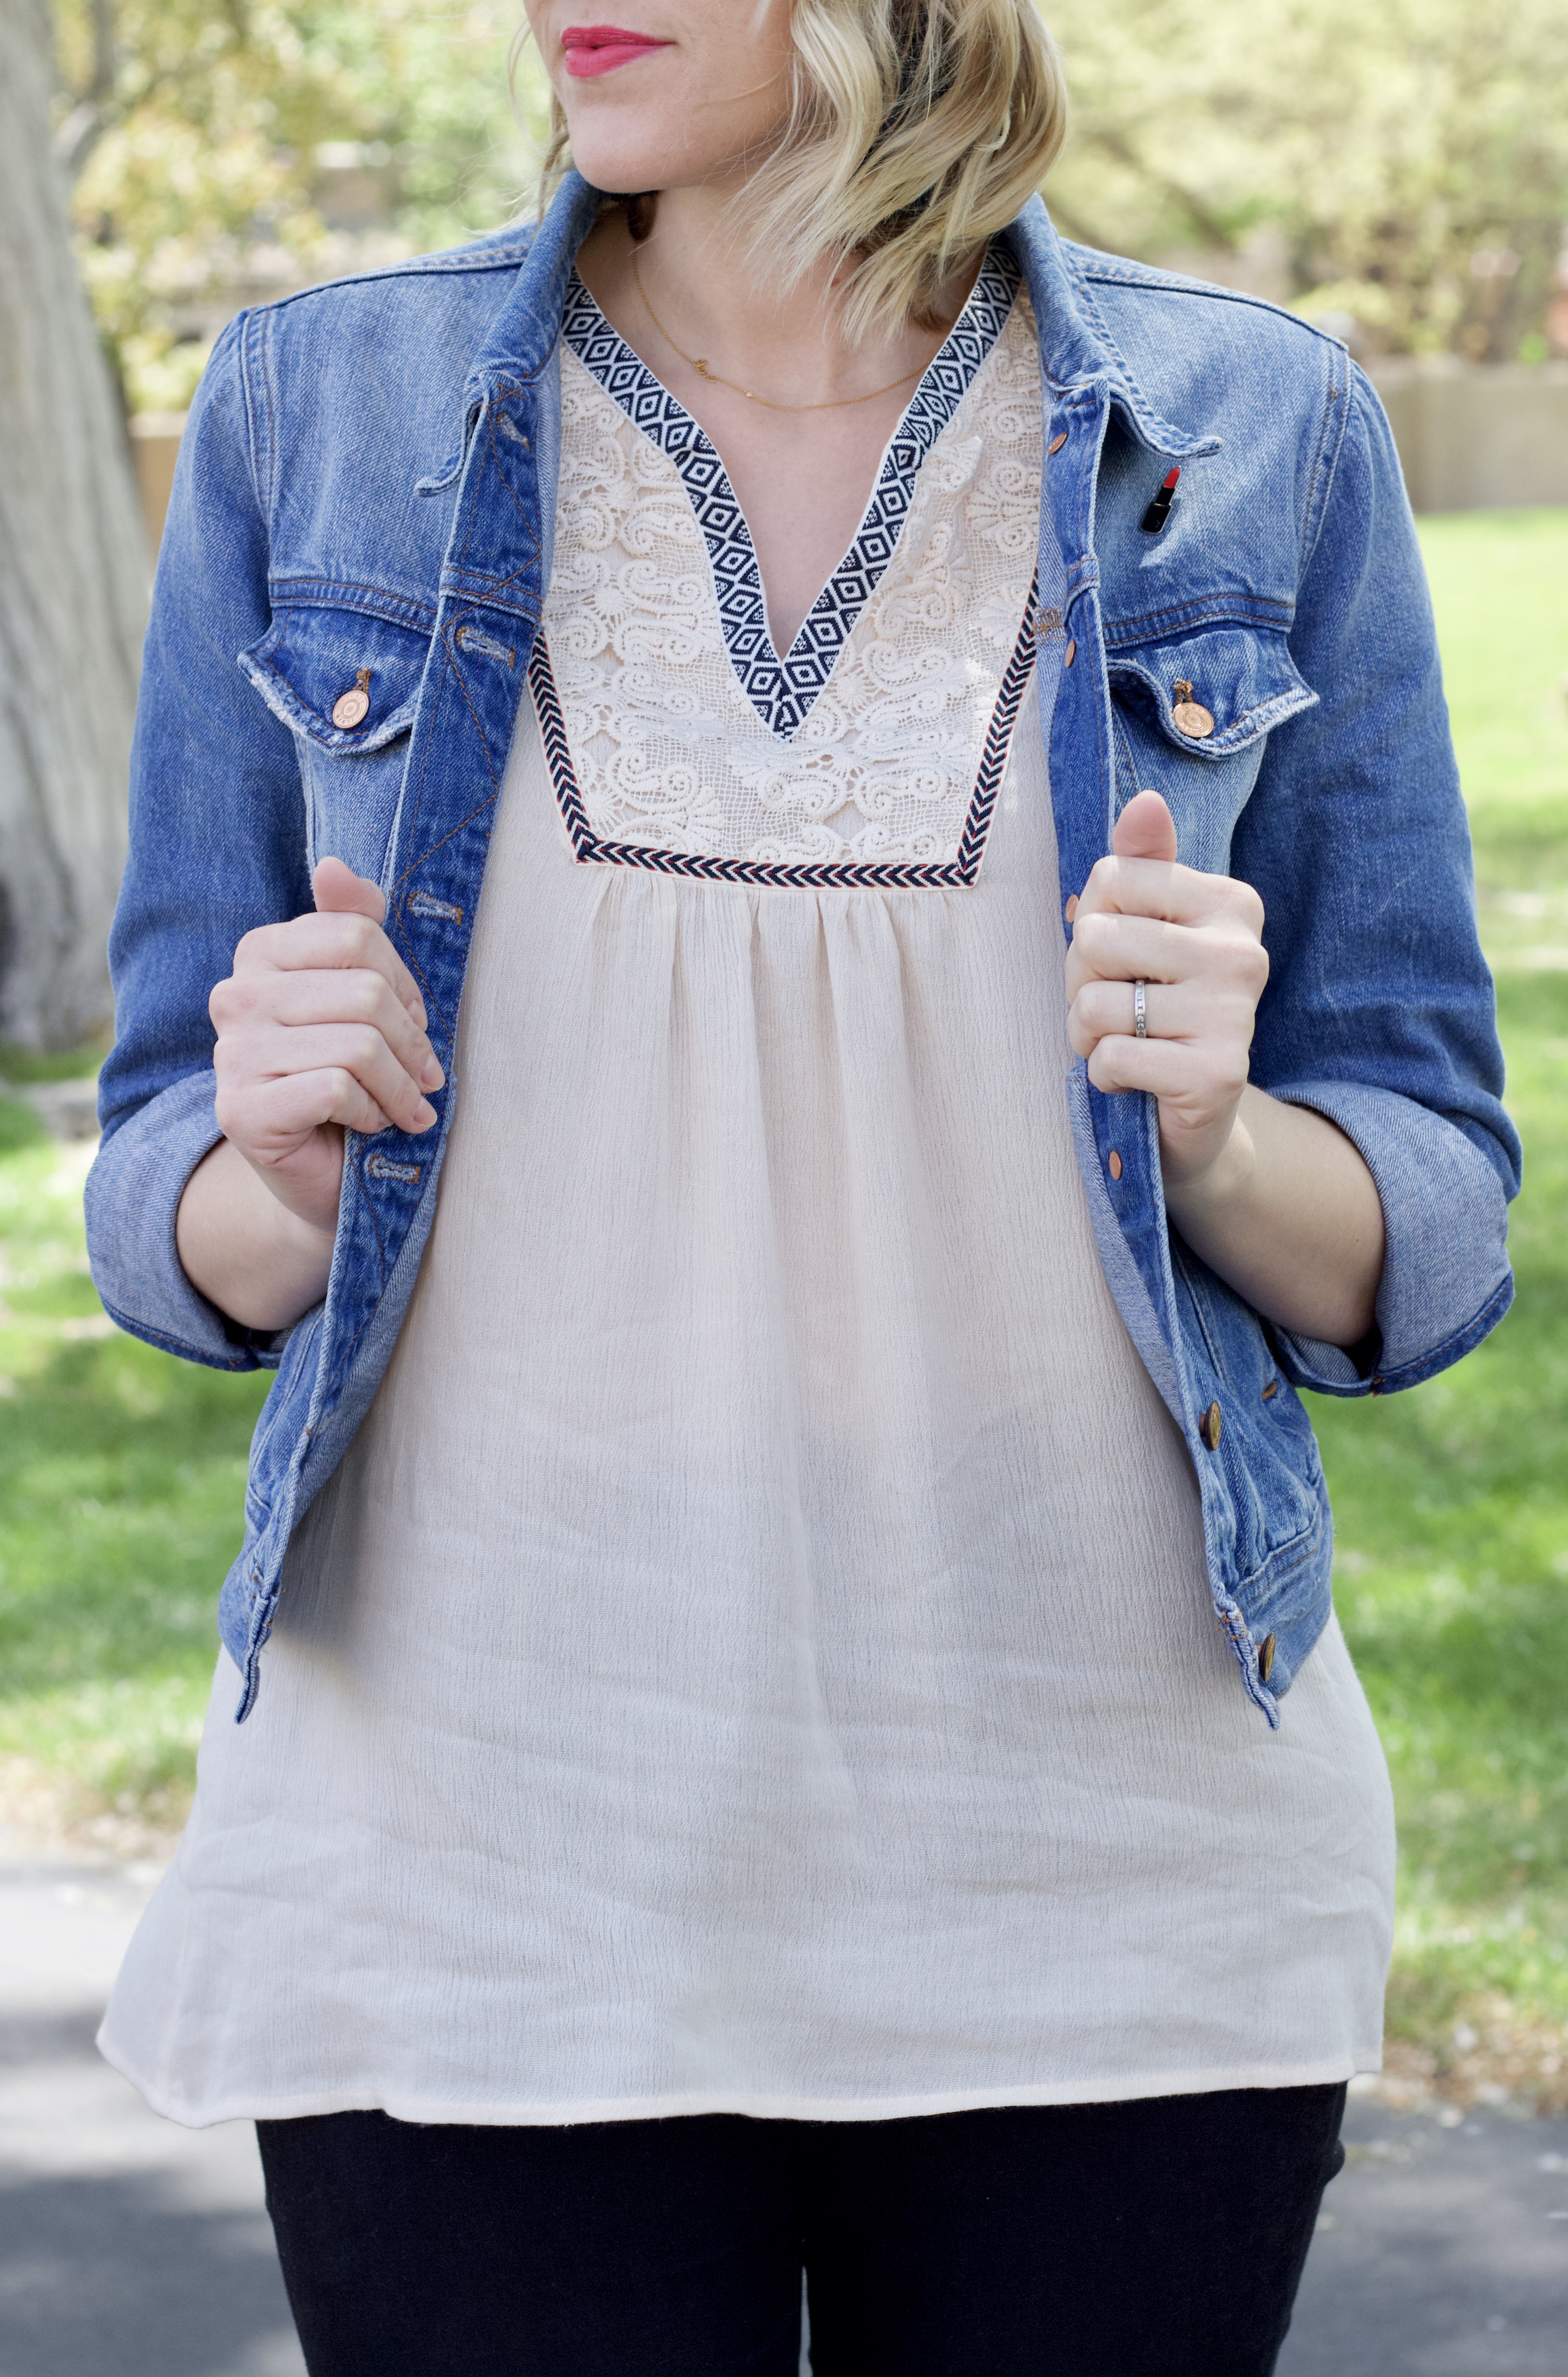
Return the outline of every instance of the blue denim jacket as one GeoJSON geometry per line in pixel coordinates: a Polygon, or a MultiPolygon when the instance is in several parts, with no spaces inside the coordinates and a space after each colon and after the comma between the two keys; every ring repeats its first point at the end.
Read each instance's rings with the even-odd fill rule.
{"type": "MultiPolygon", "coordinates": [[[[131,856],[111,946],[120,1036],[102,1074],[103,1142],[87,1192],[93,1276],[114,1320],[152,1343],[218,1368],[278,1367],[252,1445],[244,1547],[223,1587],[219,1623],[252,1703],[290,1534],[351,1441],[390,1356],[431,1224],[455,1098],[454,1033],[490,832],[550,568],[560,439],[558,332],[569,269],[599,202],[573,177],[539,226],[290,298],[237,318],[214,350],[184,442],[160,561],[133,765],[131,856]],[[184,1277],[174,1224],[185,1182],[217,1137],[208,997],[245,930],[308,909],[310,866],[330,853],[385,888],[389,932],[422,987],[447,1082],[430,1134],[350,1136],[328,1296],[276,1344],[228,1325],[184,1277]],[[334,726],[333,703],[368,665],[372,707],[359,726],[334,726]]],[[[1150,784],[1169,802],[1187,864],[1247,878],[1264,898],[1272,975],[1258,1015],[1251,1078],[1269,1092],[1330,1115],[1359,1146],[1379,1184],[1388,1232],[1375,1334],[1352,1355],[1268,1326],[1169,1232],[1152,1099],[1095,1092],[1079,1064],[1065,1089],[1100,1254],[1124,1322],[1188,1442],[1200,1484],[1214,1607],[1250,1696],[1270,1718],[1328,1617],[1332,1531],[1316,1444],[1296,1385],[1356,1395],[1413,1385],[1473,1348],[1510,1303],[1504,1200],[1517,1188],[1518,1142],[1502,1108],[1491,985],[1476,938],[1470,860],[1421,566],[1395,456],[1377,400],[1339,344],[1270,306],[1059,242],[1037,199],[1010,227],[1039,324],[1050,456],[1042,493],[1067,569],[1066,629],[1077,647],[1049,718],[1050,770],[1063,895],[1082,887],[1131,794],[1150,784]],[[1174,724],[1172,685],[1186,678],[1216,723],[1194,741],[1174,724]],[[1139,523],[1172,461],[1182,465],[1179,502],[1157,536],[1139,523]]]]}

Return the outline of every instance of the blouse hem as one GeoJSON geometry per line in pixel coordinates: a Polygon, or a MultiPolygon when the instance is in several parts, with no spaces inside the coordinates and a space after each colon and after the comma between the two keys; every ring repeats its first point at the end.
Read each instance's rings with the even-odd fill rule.
{"type": "Polygon", "coordinates": [[[339,2112],[377,2110],[411,2124],[517,2127],[560,2126],[718,2114],[807,2121],[876,2121],[997,2108],[1105,2103],[1239,2089],[1334,2084],[1382,2068],[1382,2050],[1361,2050],[1302,2065],[1264,2065],[1134,2074],[1120,2078],[1032,2083],[911,2096],[819,2098],[715,2089],[651,2096],[537,2102],[425,2098],[371,2084],[274,2099],[245,2096],[198,2109],[146,2081],[101,2033],[96,2043],[105,2060],[138,2089],[153,2111],[187,2128],[205,2128],[223,2121],[313,2118],[339,2112]]]}

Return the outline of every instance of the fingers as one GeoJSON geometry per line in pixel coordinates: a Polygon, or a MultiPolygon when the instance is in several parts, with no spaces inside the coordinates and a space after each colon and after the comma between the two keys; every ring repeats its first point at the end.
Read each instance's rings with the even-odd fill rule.
{"type": "MultiPolygon", "coordinates": [[[[429,1129],[436,1119],[435,1110],[375,1025],[367,1022],[316,1022],[282,1027],[269,1020],[256,1029],[221,1036],[214,1056],[221,1096],[234,1109],[237,1129],[228,1133],[245,1143],[250,1135],[252,1105],[261,1111],[264,1088],[281,1081],[331,1071],[350,1078],[386,1118],[371,1128],[394,1127],[415,1134],[429,1129]]],[[[316,1116],[317,1122],[349,1120],[348,1115],[335,1110],[316,1116]]],[[[341,1097],[356,1105],[356,1093],[343,1087],[341,1097]]]]}
{"type": "Polygon", "coordinates": [[[328,856],[317,865],[312,877],[312,890],[319,913],[359,914],[379,926],[384,923],[388,904],[377,884],[356,876],[341,860],[328,856]]]}
{"type": "Polygon", "coordinates": [[[281,1156],[293,1157],[323,1125],[338,1125],[370,1136],[392,1127],[392,1119],[352,1072],[341,1067],[326,1067],[245,1084],[238,1112],[233,1096],[225,1093],[221,1074],[216,1105],[217,1119],[226,1137],[255,1163],[270,1170],[281,1156]]]}
{"type": "Polygon", "coordinates": [[[1107,1094],[1136,1091],[1147,1092],[1160,1099],[1163,1123],[1167,1106],[1193,1125],[1205,1125],[1215,1116],[1232,1112],[1249,1078],[1248,1050],[1244,1041],[1206,1042],[1148,1038],[1142,1040],[1122,1033],[1097,1038],[1087,1056],[1087,1073],[1094,1086],[1107,1094]]]}
{"type": "Polygon", "coordinates": [[[435,1110],[374,1025],[322,1023],[294,1027],[276,1036],[282,1041],[288,1076],[332,1069],[350,1076],[397,1128],[416,1133],[429,1129],[436,1119],[435,1110]]]}
{"type": "Polygon", "coordinates": [[[1098,979],[1125,985],[1137,979],[1164,984],[1193,981],[1241,986],[1255,1005],[1268,978],[1269,960],[1261,941],[1228,912],[1214,918],[1206,928],[1196,928],[1147,916],[1101,911],[1087,916],[1080,910],[1066,963],[1067,993],[1071,1002],[1086,984],[1098,979]]]}
{"type": "Polygon", "coordinates": [[[1175,824],[1168,807],[1158,792],[1144,790],[1135,794],[1115,823],[1110,848],[1116,856],[1173,864],[1179,853],[1175,824]]]}
{"type": "Polygon", "coordinates": [[[1070,1042],[1095,1088],[1108,1094],[1143,1091],[1158,1100],[1163,1165],[1176,1148],[1185,1171],[1212,1163],[1227,1145],[1247,1079],[1257,1006],[1268,975],[1262,901],[1247,883],[1180,866],[1171,812],[1159,794],[1144,790],[1126,806],[1113,830],[1111,854],[1096,864],[1080,897],[1063,911],[1073,930],[1066,964],[1070,1042]],[[1146,1037],[1135,1036],[1135,984],[1144,985],[1146,1037]]]}
{"type": "MultiPolygon", "coordinates": [[[[422,1032],[427,1027],[425,1005],[416,983],[379,925],[361,910],[337,910],[300,916],[288,922],[257,927],[241,939],[234,955],[234,978],[259,971],[284,972],[317,972],[341,969],[378,973],[422,1032]]],[[[359,881],[341,868],[351,882],[359,881]]]]}
{"type": "Polygon", "coordinates": [[[1069,1039],[1075,1054],[1088,1058],[1101,1040],[1122,1036],[1145,1048],[1156,1042],[1208,1043],[1221,1048],[1232,1043],[1244,1051],[1251,1045],[1255,1017],[1255,997],[1244,982],[1210,979],[1169,984],[1152,976],[1144,978],[1146,1039],[1135,1042],[1135,991],[1132,980],[1085,982],[1071,1003],[1068,1019],[1069,1039]]]}
{"type": "MultiPolygon", "coordinates": [[[[1100,859],[1093,870],[1070,920],[1078,930],[1088,916],[1098,913],[1144,915],[1198,926],[1224,916],[1257,938],[1261,938],[1264,918],[1263,903],[1253,888],[1240,881],[1143,855],[1121,854],[1100,859]]],[[[1139,800],[1156,800],[1158,795],[1140,795],[1139,800]]],[[[1130,816],[1136,802],[1123,815],[1130,816]]]]}
{"type": "Polygon", "coordinates": [[[209,1007],[216,1031],[217,1115],[225,1137],[264,1172],[294,1163],[314,1135],[333,1125],[372,1135],[390,1128],[420,1135],[437,1119],[425,1093],[441,1088],[446,1078],[427,1035],[425,1009],[417,985],[382,928],[387,905],[379,888],[335,859],[326,859],[313,873],[317,912],[248,933],[236,950],[233,974],[215,987],[209,1007]]]}
{"type": "MultiPolygon", "coordinates": [[[[446,1077],[426,1034],[398,998],[385,976],[368,968],[283,972],[269,970],[244,972],[215,987],[209,1007],[221,1039],[234,1040],[243,1034],[263,1035],[270,1029],[334,1024],[367,1026],[379,1033],[391,1054],[419,1089],[428,1092],[440,1088],[446,1077]]],[[[258,1054],[255,1069],[259,1073],[294,1069],[285,1057],[275,1062],[258,1054]]]]}

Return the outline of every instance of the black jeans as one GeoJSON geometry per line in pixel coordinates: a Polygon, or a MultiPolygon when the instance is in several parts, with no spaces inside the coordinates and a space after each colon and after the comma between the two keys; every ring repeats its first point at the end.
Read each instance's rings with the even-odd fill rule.
{"type": "Polygon", "coordinates": [[[311,2377],[797,2377],[802,2266],[807,2270],[815,2377],[1265,2377],[1275,2367],[1325,2183],[1339,2168],[1344,2086],[1303,2086],[1062,2108],[1003,2108],[877,2122],[809,2123],[722,2115],[562,2127],[412,2126],[371,2111],[258,2123],[269,2211],[311,2377]]]}

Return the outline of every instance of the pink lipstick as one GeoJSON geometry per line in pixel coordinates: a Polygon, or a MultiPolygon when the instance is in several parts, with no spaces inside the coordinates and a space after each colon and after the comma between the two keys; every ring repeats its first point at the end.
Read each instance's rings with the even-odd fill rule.
{"type": "Polygon", "coordinates": [[[579,78],[606,74],[628,63],[672,44],[649,35],[610,25],[571,26],[564,29],[561,38],[567,74],[579,78]]]}

